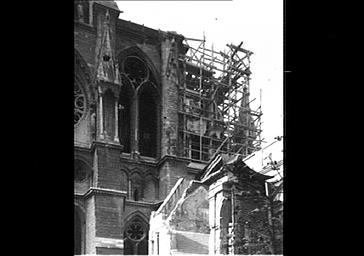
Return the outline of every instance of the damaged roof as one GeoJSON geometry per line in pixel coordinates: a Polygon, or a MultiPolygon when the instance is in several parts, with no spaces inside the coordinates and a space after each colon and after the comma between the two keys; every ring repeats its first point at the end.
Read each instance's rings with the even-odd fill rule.
{"type": "Polygon", "coordinates": [[[226,171],[230,171],[236,173],[244,172],[248,175],[257,179],[262,180],[267,180],[273,178],[272,176],[265,175],[255,171],[247,165],[239,155],[231,156],[227,154],[217,154],[210,162],[202,171],[198,178],[200,181],[204,182],[211,179],[215,180],[222,176],[226,171]]]}
{"type": "Polygon", "coordinates": [[[104,6],[119,12],[121,12],[117,5],[115,1],[93,1],[93,2],[104,6]]]}

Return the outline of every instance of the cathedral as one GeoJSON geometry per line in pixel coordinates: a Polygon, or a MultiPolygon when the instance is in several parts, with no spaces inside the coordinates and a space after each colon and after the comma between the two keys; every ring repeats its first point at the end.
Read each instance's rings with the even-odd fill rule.
{"type": "Polygon", "coordinates": [[[188,39],[175,32],[156,30],[119,18],[123,14],[114,1],[74,1],[74,254],[135,255],[184,253],[182,246],[197,249],[185,253],[216,254],[273,254],[277,252],[264,223],[270,223],[265,195],[269,189],[266,182],[271,176],[258,173],[244,163],[243,159],[259,149],[259,119],[261,112],[251,110],[249,104],[250,57],[252,53],[238,45],[230,45],[229,52],[201,51],[204,40],[198,41],[200,47],[194,47],[187,43],[188,39]],[[247,212],[260,211],[255,220],[258,224],[252,228],[253,219],[248,221],[247,212]],[[244,247],[243,239],[254,235],[256,241],[244,247]],[[190,247],[188,240],[194,240],[195,247],[190,247]]]}

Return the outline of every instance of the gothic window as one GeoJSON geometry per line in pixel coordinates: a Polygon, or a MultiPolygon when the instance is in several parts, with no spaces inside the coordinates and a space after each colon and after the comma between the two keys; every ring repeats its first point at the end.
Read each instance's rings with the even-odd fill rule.
{"type": "Polygon", "coordinates": [[[139,148],[141,155],[152,157],[156,157],[157,135],[157,105],[156,100],[157,96],[156,91],[151,82],[150,84],[145,84],[139,96],[139,142],[139,148]]]}
{"type": "Polygon", "coordinates": [[[149,71],[145,63],[139,58],[135,56],[130,56],[125,59],[123,64],[124,68],[124,72],[126,73],[128,77],[133,83],[135,87],[137,87],[143,82],[147,80],[149,75],[149,71]]]}
{"type": "Polygon", "coordinates": [[[140,241],[145,237],[146,233],[146,232],[140,220],[136,219],[135,218],[129,225],[126,230],[127,237],[133,241],[140,241]]]}
{"type": "Polygon", "coordinates": [[[143,194],[144,182],[142,178],[138,173],[134,173],[131,177],[131,193],[130,197],[135,201],[139,201],[143,198],[143,194]]]}
{"type": "Polygon", "coordinates": [[[160,137],[158,133],[159,111],[159,104],[158,106],[159,94],[155,78],[152,74],[151,70],[146,61],[136,55],[132,54],[120,59],[120,71],[122,83],[122,87],[119,97],[119,134],[120,142],[124,147],[124,152],[138,151],[142,156],[157,157],[157,142],[160,137]],[[136,133],[131,133],[132,130],[136,130],[136,133]]]}
{"type": "Polygon", "coordinates": [[[157,192],[155,178],[150,174],[148,175],[147,175],[145,179],[144,194],[145,200],[150,201],[154,201],[157,197],[157,192]]]}
{"type": "Polygon", "coordinates": [[[120,189],[124,191],[128,191],[128,176],[126,171],[122,170],[121,169],[120,175],[121,173],[121,180],[120,189]]]}
{"type": "Polygon", "coordinates": [[[78,124],[82,117],[84,116],[86,108],[86,101],[84,92],[81,87],[78,81],[76,79],[74,82],[74,125],[78,124]]]}
{"type": "Polygon", "coordinates": [[[119,125],[119,138],[120,142],[124,147],[124,152],[131,153],[131,133],[130,135],[131,127],[131,104],[133,95],[132,86],[130,81],[125,75],[121,75],[122,85],[120,92],[119,99],[118,107],[119,119],[118,117],[119,125]]]}
{"type": "Polygon", "coordinates": [[[92,184],[92,169],[82,161],[78,159],[76,159],[74,163],[74,188],[76,193],[79,194],[85,194],[92,184]]]}
{"type": "Polygon", "coordinates": [[[140,197],[139,199],[139,192],[138,188],[135,188],[133,193],[134,201],[139,201],[140,197]]]}
{"type": "Polygon", "coordinates": [[[148,225],[138,216],[136,216],[127,224],[124,233],[124,254],[127,255],[147,255],[148,253],[148,225]]]}

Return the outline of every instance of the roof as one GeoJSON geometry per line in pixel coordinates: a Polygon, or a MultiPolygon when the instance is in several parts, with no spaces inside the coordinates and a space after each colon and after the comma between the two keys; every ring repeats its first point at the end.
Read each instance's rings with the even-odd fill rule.
{"type": "Polygon", "coordinates": [[[244,172],[250,176],[260,180],[265,180],[273,178],[272,176],[265,175],[255,171],[250,166],[245,163],[241,157],[237,155],[233,156],[226,154],[217,154],[204,169],[198,178],[203,182],[205,182],[210,179],[217,179],[228,169],[233,172],[240,173],[244,172]]]}
{"type": "Polygon", "coordinates": [[[104,6],[111,9],[115,10],[119,12],[121,12],[117,5],[115,1],[94,1],[94,2],[104,6]]]}

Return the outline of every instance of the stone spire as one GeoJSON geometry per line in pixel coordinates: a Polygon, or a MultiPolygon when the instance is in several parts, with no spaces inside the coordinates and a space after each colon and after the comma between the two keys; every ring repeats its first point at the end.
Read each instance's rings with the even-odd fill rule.
{"type": "Polygon", "coordinates": [[[109,9],[106,12],[104,23],[102,29],[102,33],[101,44],[99,53],[98,57],[97,76],[97,80],[101,81],[100,80],[116,84],[120,84],[120,76],[117,63],[115,60],[112,47],[111,46],[111,37],[110,18],[109,9]]]}

